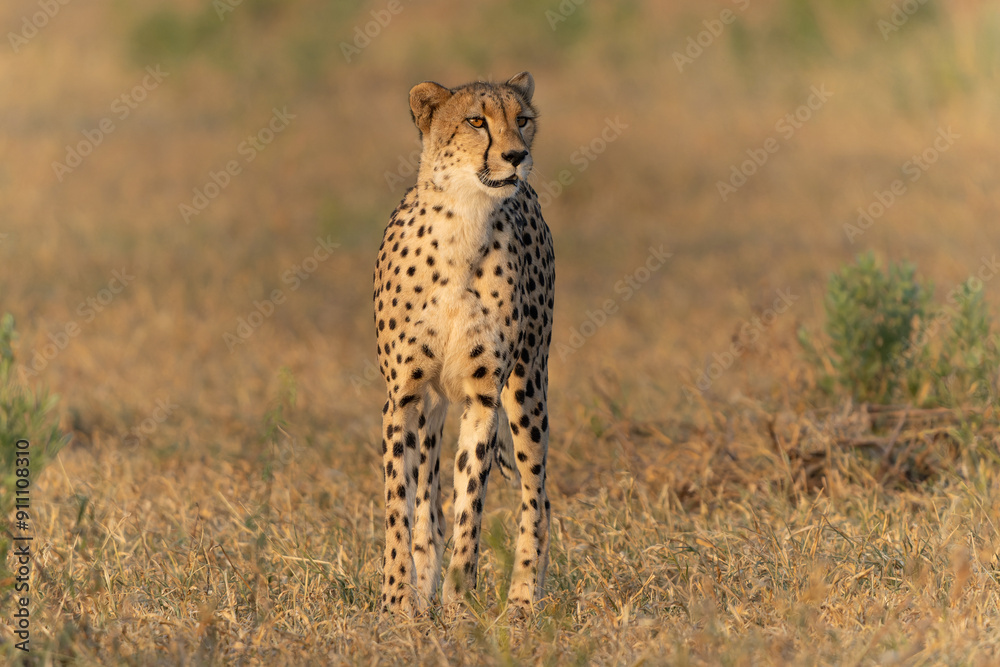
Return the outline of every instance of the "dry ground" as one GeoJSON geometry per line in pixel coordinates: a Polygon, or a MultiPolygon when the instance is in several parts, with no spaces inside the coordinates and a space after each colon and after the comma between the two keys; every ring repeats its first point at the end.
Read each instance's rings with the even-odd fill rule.
{"type": "MultiPolygon", "coordinates": [[[[927,2],[884,40],[877,22],[893,16],[892,2],[814,1],[561,3],[567,19],[549,26],[559,2],[410,2],[348,63],[342,49],[385,3],[245,0],[220,17],[211,1],[68,3],[19,49],[0,48],[0,308],[18,318],[20,360],[27,365],[72,323],[80,330],[50,360],[40,356],[29,382],[59,392],[61,421],[73,440],[36,481],[31,653],[40,664],[802,664],[995,664],[1000,654],[997,567],[1000,478],[995,431],[959,432],[950,421],[865,410],[821,393],[794,340],[796,327],[822,325],[822,293],[828,273],[866,248],[890,260],[911,259],[944,292],[976,272],[1000,244],[996,171],[1000,14],[990,2],[927,2]],[[503,611],[517,501],[498,476],[490,489],[480,590],[465,621],[390,622],[375,613],[382,526],[377,436],[383,387],[374,373],[370,272],[384,223],[402,193],[414,141],[405,94],[415,82],[503,78],[523,69],[534,72],[542,118],[536,151],[540,192],[564,170],[573,181],[544,208],[557,244],[558,289],[551,385],[553,542],[547,597],[527,624],[511,624],[503,611]],[[948,128],[958,136],[863,235],[851,242],[843,229],[948,128]],[[770,137],[779,150],[723,202],[716,185],[770,137]],[[680,72],[673,58],[727,7],[739,17],[680,72]],[[107,118],[115,125],[77,168],[57,176],[52,166],[107,118]],[[189,222],[179,212],[231,160],[241,171],[189,222]],[[293,118],[250,163],[240,143],[268,124],[275,109],[293,118]],[[775,123],[807,102],[815,86],[832,92],[789,137],[775,123]],[[124,116],[121,100],[157,65],[169,74],[124,116]],[[621,128],[592,160],[581,153],[610,123],[621,128]],[[649,277],[638,269],[660,245],[673,257],[649,277]],[[99,303],[116,270],[134,277],[109,302],[99,303]],[[328,260],[308,263],[319,242],[338,245],[328,260]],[[251,333],[239,326],[259,308],[267,315],[251,333]],[[774,319],[767,312],[782,293],[791,305],[774,319]],[[747,344],[729,364],[725,355],[734,339],[747,344]]],[[[39,5],[19,1],[0,8],[2,33],[19,31],[39,5]]],[[[0,622],[3,655],[14,660],[8,627],[0,622]]],[[[986,299],[996,306],[997,285],[986,282],[986,299]]]]}

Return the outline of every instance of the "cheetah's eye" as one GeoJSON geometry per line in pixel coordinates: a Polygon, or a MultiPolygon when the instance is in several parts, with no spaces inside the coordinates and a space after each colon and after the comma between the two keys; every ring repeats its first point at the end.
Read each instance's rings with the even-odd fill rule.
{"type": "Polygon", "coordinates": [[[526,126],[528,123],[530,119],[529,118],[524,116],[521,116],[517,118],[517,123],[518,127],[522,128],[526,126]]]}
{"type": "Polygon", "coordinates": [[[473,127],[478,129],[483,127],[485,124],[485,119],[481,117],[467,118],[467,122],[473,127]]]}

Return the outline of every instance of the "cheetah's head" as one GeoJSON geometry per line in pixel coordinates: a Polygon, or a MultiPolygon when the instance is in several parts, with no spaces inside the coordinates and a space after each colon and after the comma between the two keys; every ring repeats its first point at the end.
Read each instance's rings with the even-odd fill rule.
{"type": "Polygon", "coordinates": [[[420,179],[431,179],[438,187],[446,189],[471,189],[494,199],[505,199],[513,195],[531,171],[532,161],[530,150],[536,127],[537,113],[531,103],[535,83],[530,73],[523,72],[500,84],[477,82],[450,89],[433,82],[424,82],[412,88],[409,95],[410,105],[414,121],[421,133],[423,145],[420,179]]]}

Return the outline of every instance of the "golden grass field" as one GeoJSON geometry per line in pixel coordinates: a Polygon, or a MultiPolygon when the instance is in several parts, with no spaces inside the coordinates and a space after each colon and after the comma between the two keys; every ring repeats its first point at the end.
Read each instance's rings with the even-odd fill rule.
{"type": "MultiPolygon", "coordinates": [[[[820,332],[827,275],[867,249],[886,261],[912,260],[942,294],[978,271],[999,248],[1000,11],[993,2],[910,0],[910,15],[886,1],[835,0],[457,2],[402,0],[369,44],[345,55],[343,47],[390,3],[305,0],[68,2],[28,39],[9,43],[41,5],[19,0],[0,8],[0,251],[0,311],[15,315],[20,338],[15,350],[27,385],[59,393],[58,417],[71,440],[32,482],[31,653],[13,648],[11,581],[0,581],[0,656],[33,664],[351,664],[988,665],[1000,663],[1000,435],[986,427],[955,440],[947,415],[883,413],[822,392],[795,339],[799,325],[820,332]],[[409,87],[429,78],[451,86],[479,78],[504,79],[526,68],[534,74],[541,119],[534,152],[536,190],[549,193],[562,172],[569,184],[543,208],[557,245],[557,291],[551,374],[550,494],[554,518],[547,596],[526,623],[509,621],[505,608],[518,495],[495,474],[487,500],[479,590],[465,619],[391,619],[377,614],[382,522],[379,434],[383,387],[377,375],[370,299],[372,267],[385,223],[408,185],[417,135],[406,104],[409,87]],[[899,178],[906,190],[853,243],[843,229],[899,178]],[[761,150],[768,160],[723,200],[717,183],[761,150]],[[709,27],[720,30],[680,72],[675,57],[709,27]],[[952,138],[925,169],[906,164],[945,134],[952,138]],[[74,169],[53,168],[82,143],[95,143],[74,169]],[[717,379],[705,379],[735,341],[745,344],[717,379]],[[670,259],[652,274],[639,269],[661,246],[670,259]],[[277,116],[269,144],[246,143],[277,116]],[[226,185],[199,201],[213,174],[226,185]]],[[[986,301],[996,307],[998,284],[985,282],[986,301]]]]}

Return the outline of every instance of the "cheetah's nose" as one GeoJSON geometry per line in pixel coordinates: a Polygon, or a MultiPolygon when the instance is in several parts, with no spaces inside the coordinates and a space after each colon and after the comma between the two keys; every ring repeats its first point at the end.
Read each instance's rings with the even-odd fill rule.
{"type": "Polygon", "coordinates": [[[528,155],[528,151],[522,150],[520,151],[509,151],[502,153],[502,158],[510,163],[516,168],[528,155]]]}

